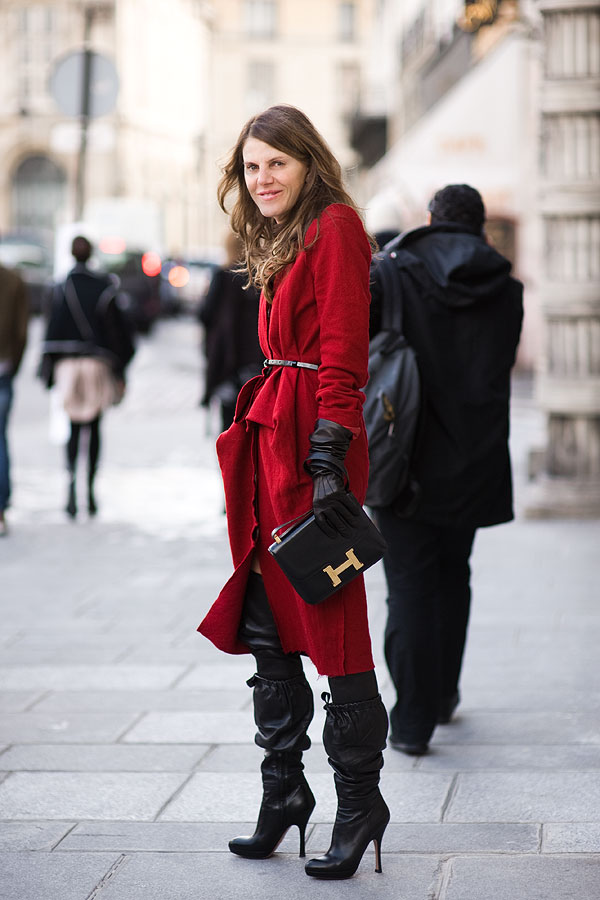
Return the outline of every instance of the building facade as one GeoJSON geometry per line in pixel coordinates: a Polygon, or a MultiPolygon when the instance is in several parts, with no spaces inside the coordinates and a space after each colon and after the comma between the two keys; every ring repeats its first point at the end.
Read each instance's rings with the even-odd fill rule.
{"type": "Polygon", "coordinates": [[[513,261],[515,272],[526,286],[526,315],[519,359],[520,366],[532,368],[539,355],[541,344],[539,286],[542,253],[540,223],[537,213],[538,121],[539,43],[536,18],[526,4],[508,0],[465,3],[460,0],[382,0],[374,35],[375,43],[365,96],[365,108],[358,113],[357,147],[362,153],[361,123],[386,122],[378,131],[381,137],[380,158],[365,174],[368,210],[367,222],[373,230],[394,228],[402,230],[424,224],[428,200],[437,189],[447,183],[469,183],[482,192],[488,215],[487,231],[489,239],[513,261]]]}
{"type": "Polygon", "coordinates": [[[537,379],[537,399],[547,415],[547,444],[539,458],[539,470],[529,495],[528,511],[531,516],[600,516],[600,3],[596,0],[539,0],[538,6],[543,18],[543,77],[540,95],[540,187],[538,201],[543,233],[543,262],[541,278],[544,341],[537,379]]]}
{"type": "Polygon", "coordinates": [[[74,220],[79,211],[77,194],[81,141],[80,118],[65,113],[52,92],[53,76],[61,62],[86,44],[113,65],[119,82],[113,110],[88,122],[84,174],[80,188],[86,202],[108,197],[138,198],[155,204],[163,224],[163,249],[177,249],[199,240],[199,171],[202,137],[207,127],[205,93],[209,55],[205,6],[195,0],[98,0],[88,3],[77,0],[5,0],[0,7],[0,153],[3,163],[0,173],[0,231],[27,230],[51,242],[56,225],[74,220]]]}
{"type": "Polygon", "coordinates": [[[356,176],[358,156],[350,145],[348,122],[359,102],[375,0],[158,0],[4,0],[0,6],[0,152],[3,164],[0,174],[0,231],[29,229],[50,241],[56,225],[75,219],[82,193],[88,206],[99,198],[134,198],[156,205],[162,224],[162,251],[174,254],[216,252],[227,226],[215,199],[221,164],[246,118],[273,103],[288,102],[303,108],[325,135],[345,169],[351,190],[361,186],[356,176]],[[88,46],[112,62],[119,78],[115,109],[89,122],[85,160],[85,176],[81,185],[80,121],[62,112],[50,90],[52,75],[60,61],[83,45],[87,20],[88,46]]]}
{"type": "Polygon", "coordinates": [[[209,233],[222,235],[227,222],[215,203],[220,167],[244,124],[250,116],[275,103],[291,103],[305,111],[325,137],[343,166],[350,191],[360,191],[358,172],[359,157],[350,144],[349,122],[359,104],[368,56],[369,40],[376,4],[373,0],[218,0],[212,3],[212,58],[209,93],[211,126],[207,133],[205,179],[209,233]]]}

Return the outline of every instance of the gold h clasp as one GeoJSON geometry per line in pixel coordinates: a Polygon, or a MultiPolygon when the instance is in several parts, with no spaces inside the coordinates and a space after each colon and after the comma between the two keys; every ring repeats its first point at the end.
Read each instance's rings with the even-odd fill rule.
{"type": "Polygon", "coordinates": [[[345,553],[347,560],[335,569],[330,565],[326,566],[322,571],[329,576],[332,582],[333,587],[337,587],[342,582],[338,575],[352,566],[357,570],[360,570],[364,564],[358,560],[352,547],[345,553]]]}

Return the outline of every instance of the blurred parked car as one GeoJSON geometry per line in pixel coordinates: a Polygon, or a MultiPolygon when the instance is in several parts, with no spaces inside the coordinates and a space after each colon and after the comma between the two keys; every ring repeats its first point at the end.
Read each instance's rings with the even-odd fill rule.
{"type": "Polygon", "coordinates": [[[201,304],[206,294],[213,275],[218,266],[215,262],[202,259],[186,260],[170,259],[163,262],[162,269],[161,293],[163,314],[171,315],[180,313],[196,315],[201,304]]]}
{"type": "Polygon", "coordinates": [[[45,313],[52,281],[52,257],[47,247],[33,238],[26,235],[10,233],[0,237],[0,263],[7,268],[16,269],[27,284],[28,289],[31,314],[37,314],[45,313]]]}
{"type": "Polygon", "coordinates": [[[149,252],[144,253],[127,248],[125,245],[111,246],[101,240],[94,254],[98,267],[118,277],[120,300],[134,328],[140,333],[148,334],[161,313],[160,284],[161,260],[157,253],[149,252]]]}

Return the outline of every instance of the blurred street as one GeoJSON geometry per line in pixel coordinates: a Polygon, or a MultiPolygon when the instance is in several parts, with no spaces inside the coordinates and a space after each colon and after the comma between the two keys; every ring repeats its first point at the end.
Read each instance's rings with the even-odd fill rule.
{"type": "MultiPolygon", "coordinates": [[[[34,376],[39,354],[40,322],[33,321],[9,429],[13,466],[13,505],[7,516],[11,534],[0,542],[0,893],[4,900],[215,900],[311,897],[410,900],[600,900],[600,521],[527,521],[523,516],[527,450],[542,443],[543,421],[525,381],[515,383],[512,445],[519,515],[515,524],[478,531],[473,562],[474,604],[459,708],[454,722],[436,730],[429,755],[415,759],[387,749],[381,786],[393,816],[383,840],[383,874],[375,875],[372,846],[352,881],[325,883],[306,878],[298,852],[298,829],[292,828],[272,860],[247,861],[227,852],[229,838],[252,831],[260,801],[260,750],[254,746],[251,694],[244,681],[254,672],[250,656],[228,657],[194,631],[231,570],[214,444],[216,423],[198,404],[201,388],[199,333],[193,320],[160,321],[152,335],[142,340],[130,371],[126,399],[105,415],[98,487],[99,516],[90,522],[84,510],[73,524],[63,512],[67,487],[62,448],[49,441],[48,396],[34,376]]],[[[335,809],[333,781],[321,744],[320,693],[328,686],[306,662],[317,705],[305,766],[318,803],[307,833],[307,856],[326,851],[335,809]]],[[[382,652],[386,597],[382,568],[378,566],[367,574],[372,635],[384,700],[392,700],[382,652]]]]}

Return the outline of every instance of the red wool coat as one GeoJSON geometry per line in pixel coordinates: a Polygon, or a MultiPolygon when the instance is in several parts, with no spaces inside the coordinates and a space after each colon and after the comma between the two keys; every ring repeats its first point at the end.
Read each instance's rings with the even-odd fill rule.
{"type": "Polygon", "coordinates": [[[364,584],[362,575],[318,606],[308,606],[296,593],[268,552],[272,529],[308,511],[312,505],[312,480],[302,466],[309,452],[309,437],[318,418],[331,420],[354,432],[346,460],[350,487],[361,503],[365,497],[368,473],[368,451],[362,413],[368,361],[369,279],[370,247],[359,216],[347,206],[334,203],[321,214],[317,241],[311,246],[318,226],[315,220],[308,229],[304,249],[277,285],[269,317],[265,300],[261,298],[258,336],[266,357],[317,363],[319,371],[286,367],[272,368],[248,382],[239,395],[234,424],[217,440],[217,451],[224,481],[229,537],[235,571],[197,630],[226,652],[236,654],[250,652],[237,636],[252,552],[258,553],[265,586],[284,651],[308,654],[320,674],[336,676],[373,669],[364,584]]]}

